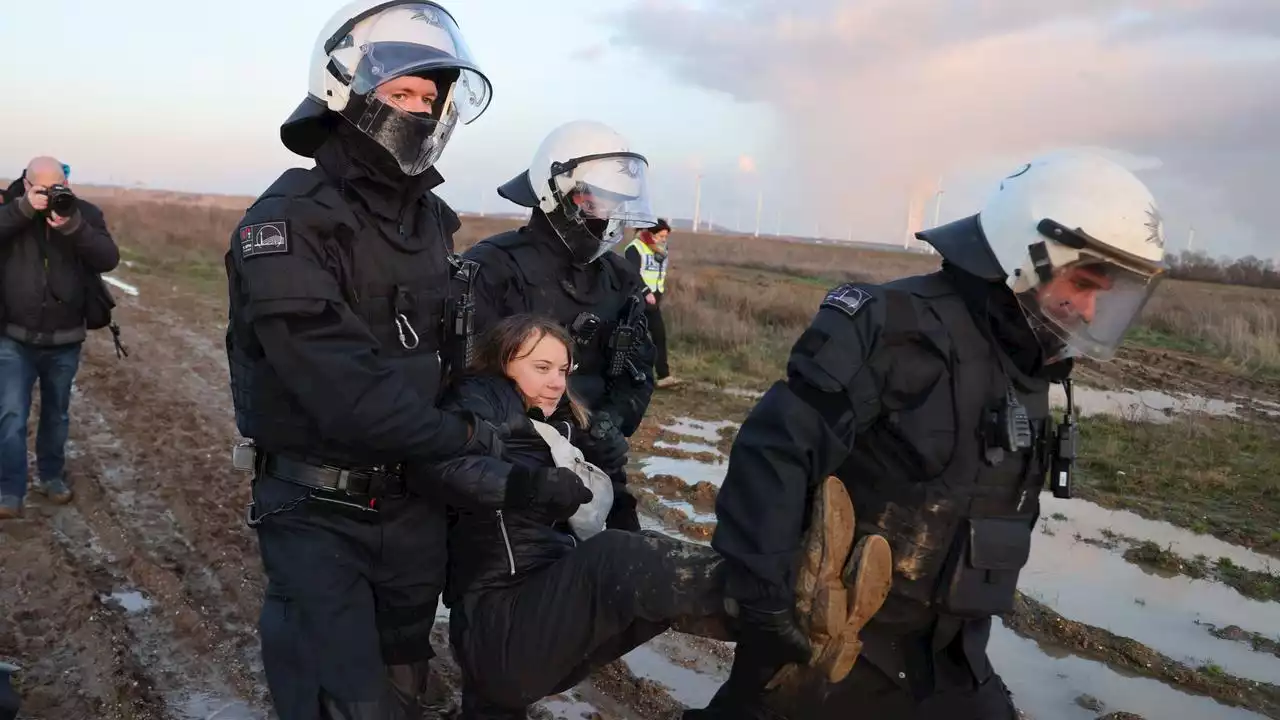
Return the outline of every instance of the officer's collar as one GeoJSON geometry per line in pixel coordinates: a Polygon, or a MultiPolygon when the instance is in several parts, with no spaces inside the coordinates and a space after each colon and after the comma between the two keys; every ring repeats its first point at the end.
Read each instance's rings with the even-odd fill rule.
{"type": "Polygon", "coordinates": [[[1002,282],[988,280],[975,275],[944,259],[943,271],[951,280],[974,320],[981,330],[1013,364],[1017,370],[1031,377],[1041,377],[1045,371],[1043,350],[1027,322],[1017,299],[1009,288],[1002,282]]]}

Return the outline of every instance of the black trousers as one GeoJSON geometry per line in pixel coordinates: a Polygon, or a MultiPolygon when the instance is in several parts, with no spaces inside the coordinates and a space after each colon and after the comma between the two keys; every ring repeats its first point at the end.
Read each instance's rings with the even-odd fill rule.
{"type": "Polygon", "coordinates": [[[657,534],[607,530],[585,542],[566,557],[526,579],[518,586],[475,593],[453,610],[451,628],[453,646],[463,672],[463,720],[525,719],[527,705],[572,687],[597,670],[671,627],[696,633],[698,625],[724,623],[722,558],[709,547],[683,542],[657,534]]]}
{"type": "Polygon", "coordinates": [[[861,655],[848,676],[834,687],[815,679],[790,689],[785,695],[778,691],[764,693],[763,688],[782,665],[739,643],[730,677],[721,687],[706,709],[685,711],[683,720],[852,720],[862,718],[904,720],[1017,720],[1018,716],[1008,691],[1000,677],[993,672],[986,672],[981,681],[976,680],[958,644],[945,648],[932,655],[933,677],[938,678],[934,691],[920,698],[861,655]]]}
{"type": "Polygon", "coordinates": [[[419,498],[381,499],[378,513],[352,509],[306,497],[312,490],[263,474],[254,483],[255,516],[262,519],[257,529],[267,585],[260,621],[263,662],[274,707],[280,720],[382,720],[416,718],[412,696],[426,689],[427,663],[434,655],[429,639],[444,578],[446,555],[446,518],[442,507],[419,498]]]}
{"type": "Polygon", "coordinates": [[[655,374],[657,380],[671,375],[668,362],[666,329],[661,310],[663,293],[654,293],[656,303],[652,305],[646,303],[645,312],[651,336],[655,346],[655,374]]]}

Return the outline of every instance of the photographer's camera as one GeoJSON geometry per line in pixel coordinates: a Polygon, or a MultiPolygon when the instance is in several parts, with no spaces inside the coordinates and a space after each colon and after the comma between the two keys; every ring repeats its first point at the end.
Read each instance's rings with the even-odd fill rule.
{"type": "Polygon", "coordinates": [[[63,185],[53,185],[41,192],[48,197],[48,205],[49,209],[61,216],[66,217],[70,216],[75,208],[76,202],[76,198],[73,192],[67,187],[63,185]]]}

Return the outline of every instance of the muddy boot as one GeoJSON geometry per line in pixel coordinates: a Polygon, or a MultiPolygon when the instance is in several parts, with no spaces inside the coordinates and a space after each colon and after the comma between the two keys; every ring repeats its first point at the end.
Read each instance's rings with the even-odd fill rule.
{"type": "Polygon", "coordinates": [[[73,496],[72,492],[61,478],[56,478],[46,481],[43,479],[33,484],[33,491],[37,492],[43,495],[51,502],[58,505],[64,505],[70,502],[73,496]]]}
{"type": "Polygon", "coordinates": [[[0,497],[0,520],[21,518],[23,514],[23,503],[21,499],[10,496],[0,497]]]}
{"type": "Polygon", "coordinates": [[[796,588],[796,618],[811,641],[813,653],[806,669],[792,664],[778,672],[766,687],[772,690],[786,684],[797,685],[802,669],[806,674],[817,673],[836,683],[848,674],[861,648],[858,633],[884,602],[891,580],[891,552],[887,542],[880,536],[865,537],[853,548],[855,517],[853,506],[842,481],[829,476],[815,494],[810,523],[804,545],[804,553],[796,588]]]}

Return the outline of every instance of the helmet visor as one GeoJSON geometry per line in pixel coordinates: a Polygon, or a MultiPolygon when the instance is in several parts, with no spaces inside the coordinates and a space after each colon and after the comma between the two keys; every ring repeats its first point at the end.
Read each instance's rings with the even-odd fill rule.
{"type": "Polygon", "coordinates": [[[554,181],[559,187],[571,186],[564,202],[584,218],[616,224],[620,233],[623,226],[648,227],[656,224],[656,217],[651,210],[647,178],[648,165],[644,158],[634,153],[618,153],[581,158],[570,163],[570,169],[554,181]]]}
{"type": "Polygon", "coordinates": [[[1085,255],[1081,260],[1057,269],[1049,280],[1018,296],[1025,313],[1045,349],[1047,362],[1082,356],[1102,361],[1113,358],[1127,331],[1140,314],[1161,280],[1162,274],[1149,275],[1137,272],[1100,258],[1085,255]]]}
{"type": "Polygon", "coordinates": [[[351,34],[340,40],[330,55],[336,65],[349,76],[352,94],[367,96],[384,83],[408,75],[431,79],[437,84],[437,100],[449,106],[436,109],[435,115],[440,116],[451,109],[462,124],[471,123],[483,113],[491,100],[491,85],[474,60],[453,18],[442,9],[432,3],[411,3],[391,7],[374,16],[359,45],[351,34]]]}

